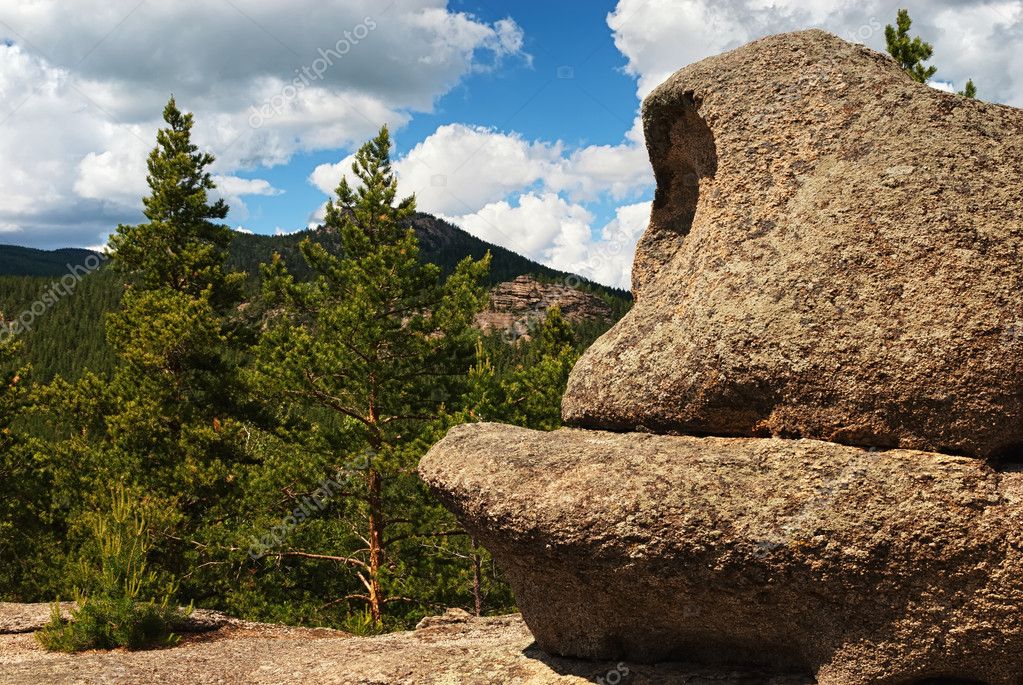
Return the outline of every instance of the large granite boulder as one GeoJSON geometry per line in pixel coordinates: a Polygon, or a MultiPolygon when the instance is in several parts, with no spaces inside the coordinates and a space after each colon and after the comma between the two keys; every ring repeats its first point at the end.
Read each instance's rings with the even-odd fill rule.
{"type": "Polygon", "coordinates": [[[588,351],[573,372],[563,407],[566,421],[580,427],[739,436],[809,437],[862,446],[902,447],[986,457],[1008,454],[1023,444],[1023,110],[966,99],[915,83],[886,56],[817,30],[769,37],[682,69],[652,93],[642,107],[647,142],[658,185],[650,225],[638,247],[633,276],[636,305],[630,314],[588,351]]]}
{"type": "Polygon", "coordinates": [[[908,450],[875,451],[810,440],[706,438],[562,430],[547,434],[493,423],[458,426],[423,459],[419,471],[471,533],[493,553],[514,588],[522,613],[541,650],[564,656],[642,661],[701,660],[721,666],[757,663],[816,674],[820,685],[901,685],[931,678],[976,680],[991,685],[1019,685],[1023,669],[1023,473],[995,470],[981,460],[908,450]]]}

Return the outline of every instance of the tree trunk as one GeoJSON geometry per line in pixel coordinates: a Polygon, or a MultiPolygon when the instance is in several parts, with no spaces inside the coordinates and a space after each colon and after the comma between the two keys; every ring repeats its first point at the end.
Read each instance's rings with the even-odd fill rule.
{"type": "Polygon", "coordinates": [[[475,603],[475,615],[478,617],[482,615],[482,590],[481,586],[482,564],[482,557],[478,551],[479,547],[475,538],[471,538],[473,571],[473,592],[475,603]]]}
{"type": "Polygon", "coordinates": [[[380,573],[383,551],[383,528],[382,479],[376,468],[370,468],[367,473],[367,481],[369,512],[369,601],[371,614],[374,624],[378,626],[382,625],[383,605],[384,601],[380,584],[380,573]]]}

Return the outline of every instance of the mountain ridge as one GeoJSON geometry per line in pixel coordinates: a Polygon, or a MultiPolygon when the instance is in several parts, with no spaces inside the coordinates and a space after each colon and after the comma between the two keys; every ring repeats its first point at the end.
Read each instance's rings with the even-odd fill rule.
{"type": "MultiPolygon", "coordinates": [[[[101,372],[111,370],[115,360],[104,339],[104,314],[117,309],[124,283],[121,274],[103,266],[63,288],[59,297],[51,298],[43,314],[34,315],[20,338],[24,343],[23,362],[33,367],[38,377],[45,382],[57,375],[76,379],[86,368],[101,372]]],[[[630,294],[537,263],[507,249],[482,240],[441,219],[420,212],[411,220],[420,240],[422,260],[436,264],[448,275],[464,257],[481,258],[489,251],[493,259],[486,284],[489,288],[529,275],[539,282],[577,290],[603,302],[607,308],[594,301],[596,309],[611,312],[605,319],[576,321],[586,339],[594,338],[625,314],[632,302],[630,294]]],[[[74,248],[51,251],[0,245],[0,321],[18,319],[59,282],[64,283],[73,266],[90,263],[89,257],[100,253],[74,248]],[[19,256],[28,260],[19,265],[19,256]]],[[[285,265],[299,281],[312,276],[298,248],[304,239],[313,239],[335,253],[341,249],[337,236],[320,227],[285,235],[271,236],[235,232],[227,257],[228,269],[247,273],[246,300],[256,300],[259,292],[259,265],[268,261],[274,253],[280,254],[285,265]]]]}
{"type": "MultiPolygon", "coordinates": [[[[598,283],[575,274],[547,266],[509,249],[483,240],[436,216],[419,212],[411,220],[412,227],[416,230],[424,260],[438,265],[447,273],[451,272],[459,260],[467,256],[480,260],[489,250],[493,258],[488,281],[490,285],[511,280],[522,275],[533,275],[546,282],[558,280],[585,290],[596,290],[616,297],[632,299],[628,291],[598,283]]],[[[308,237],[329,247],[337,242],[326,228],[320,226],[281,235],[271,235],[234,232],[227,260],[227,268],[257,276],[260,263],[264,262],[275,252],[280,253],[286,266],[299,278],[309,273],[298,249],[300,243],[308,237]]],[[[70,247],[47,250],[10,244],[0,244],[0,276],[33,276],[58,277],[67,274],[72,267],[84,264],[89,257],[102,254],[94,250],[70,247]]]]}
{"type": "Polygon", "coordinates": [[[21,276],[59,276],[67,273],[72,267],[84,265],[90,256],[99,256],[98,252],[84,248],[61,248],[53,250],[46,250],[9,244],[0,244],[0,275],[21,276]]]}

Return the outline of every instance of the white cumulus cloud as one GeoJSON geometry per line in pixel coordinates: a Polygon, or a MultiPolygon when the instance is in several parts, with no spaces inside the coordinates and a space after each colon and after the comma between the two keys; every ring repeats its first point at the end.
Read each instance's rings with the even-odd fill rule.
{"type": "Polygon", "coordinates": [[[912,34],[921,36],[935,47],[932,63],[939,68],[937,78],[959,90],[971,77],[980,89],[980,98],[1018,106],[1023,106],[1023,52],[1018,48],[1023,37],[1023,0],[916,0],[814,0],[806,3],[793,0],[620,0],[607,18],[617,47],[627,59],[626,71],[637,78],[639,96],[644,96],[675,71],[695,61],[734,48],[765,35],[814,27],[826,29],[845,39],[865,44],[882,52],[885,48],[884,25],[894,22],[898,9],[907,7],[913,20],[912,34]]]}
{"type": "MultiPolygon", "coordinates": [[[[238,171],[285,163],[297,153],[351,146],[371,136],[383,122],[399,128],[417,111],[429,111],[437,99],[474,71],[494,68],[510,58],[522,59],[523,31],[511,18],[489,23],[448,8],[446,0],[404,0],[391,4],[365,0],[299,0],[289,3],[250,0],[243,2],[100,0],[76,0],[73,9],[58,0],[0,3],[0,150],[6,169],[0,176],[0,225],[9,226],[20,242],[44,246],[96,244],[119,222],[139,218],[138,198],[145,192],[145,155],[152,146],[163,106],[172,88],[180,106],[196,114],[195,141],[218,156],[216,173],[228,180],[238,171]]],[[[243,216],[241,196],[267,193],[267,187],[230,181],[223,193],[243,216]]]]}
{"type": "Polygon", "coordinates": [[[558,269],[578,274],[592,280],[625,289],[630,287],[632,262],[635,244],[647,226],[650,210],[649,201],[618,207],[613,220],[599,229],[594,228],[594,215],[583,206],[569,202],[554,193],[527,193],[517,197],[514,203],[503,201],[488,204],[475,213],[444,217],[480,238],[507,248],[558,269]]]}
{"type": "MultiPolygon", "coordinates": [[[[620,207],[614,225],[599,231],[593,227],[594,215],[584,204],[608,198],[615,201],[634,199],[652,187],[653,181],[638,119],[620,144],[584,146],[570,151],[559,141],[531,141],[516,133],[458,124],[442,126],[393,163],[401,195],[415,193],[419,210],[439,215],[477,236],[554,267],[627,289],[633,247],[647,221],[630,222],[625,244],[610,252],[599,248],[609,230],[618,237],[618,224],[650,210],[648,202],[620,207]]],[[[353,154],[336,163],[319,165],[308,180],[328,196],[332,196],[342,175],[353,185],[358,183],[351,171],[353,154]]],[[[309,217],[310,226],[323,222],[324,205],[319,206],[309,217]]]]}

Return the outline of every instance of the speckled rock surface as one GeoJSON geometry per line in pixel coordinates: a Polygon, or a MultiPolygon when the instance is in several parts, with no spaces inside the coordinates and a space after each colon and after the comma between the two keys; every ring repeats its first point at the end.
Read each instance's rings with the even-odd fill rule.
{"type": "MultiPolygon", "coordinates": [[[[41,629],[50,621],[53,605],[44,603],[18,603],[0,602],[0,634],[24,633],[31,632],[41,629]]],[[[71,610],[75,605],[71,602],[60,602],[60,609],[61,617],[66,620],[70,617],[71,610]]]]}
{"type": "Polygon", "coordinates": [[[542,649],[554,654],[645,661],[689,659],[720,665],[760,662],[815,673],[820,683],[830,685],[900,685],[930,678],[960,678],[996,685],[1018,685],[1023,670],[1023,472],[996,471],[982,460],[907,450],[875,451],[810,440],[711,438],[622,434],[568,429],[547,433],[494,424],[456,426],[422,461],[419,472],[464,524],[494,555],[513,586],[524,617],[542,649]]]}
{"type": "MultiPolygon", "coordinates": [[[[51,622],[53,603],[16,603],[0,602],[0,634],[30,633],[41,629],[51,622]]],[[[243,622],[216,611],[200,609],[188,610],[182,606],[182,618],[174,627],[175,632],[201,633],[216,630],[227,625],[243,625],[243,622]]],[[[76,605],[72,602],[60,602],[60,615],[65,621],[74,619],[72,611],[76,605]]]]}
{"type": "Polygon", "coordinates": [[[580,427],[715,435],[808,437],[861,446],[902,447],[985,457],[1015,450],[1023,443],[1023,114],[1023,110],[965,99],[913,82],[888,57],[816,30],[769,37],[682,69],[649,95],[642,108],[647,142],[658,185],[651,222],[638,247],[633,274],[636,307],[587,352],[573,372],[563,407],[566,421],[580,427]]]}
{"type": "MultiPolygon", "coordinates": [[[[590,685],[594,683],[640,685],[807,685],[813,681],[805,676],[775,676],[749,671],[707,670],[679,664],[633,665],[617,662],[589,662],[548,656],[538,650],[520,616],[474,619],[463,613],[430,619],[417,631],[370,638],[358,638],[332,630],[295,628],[232,621],[211,633],[185,636],[181,644],[173,648],[139,652],[113,651],[69,655],[43,652],[31,634],[0,635],[0,683],[7,685],[150,685],[282,685],[286,683],[316,683],[346,685],[590,685]]],[[[8,605],[0,607],[0,617],[14,608],[8,605]]]]}

